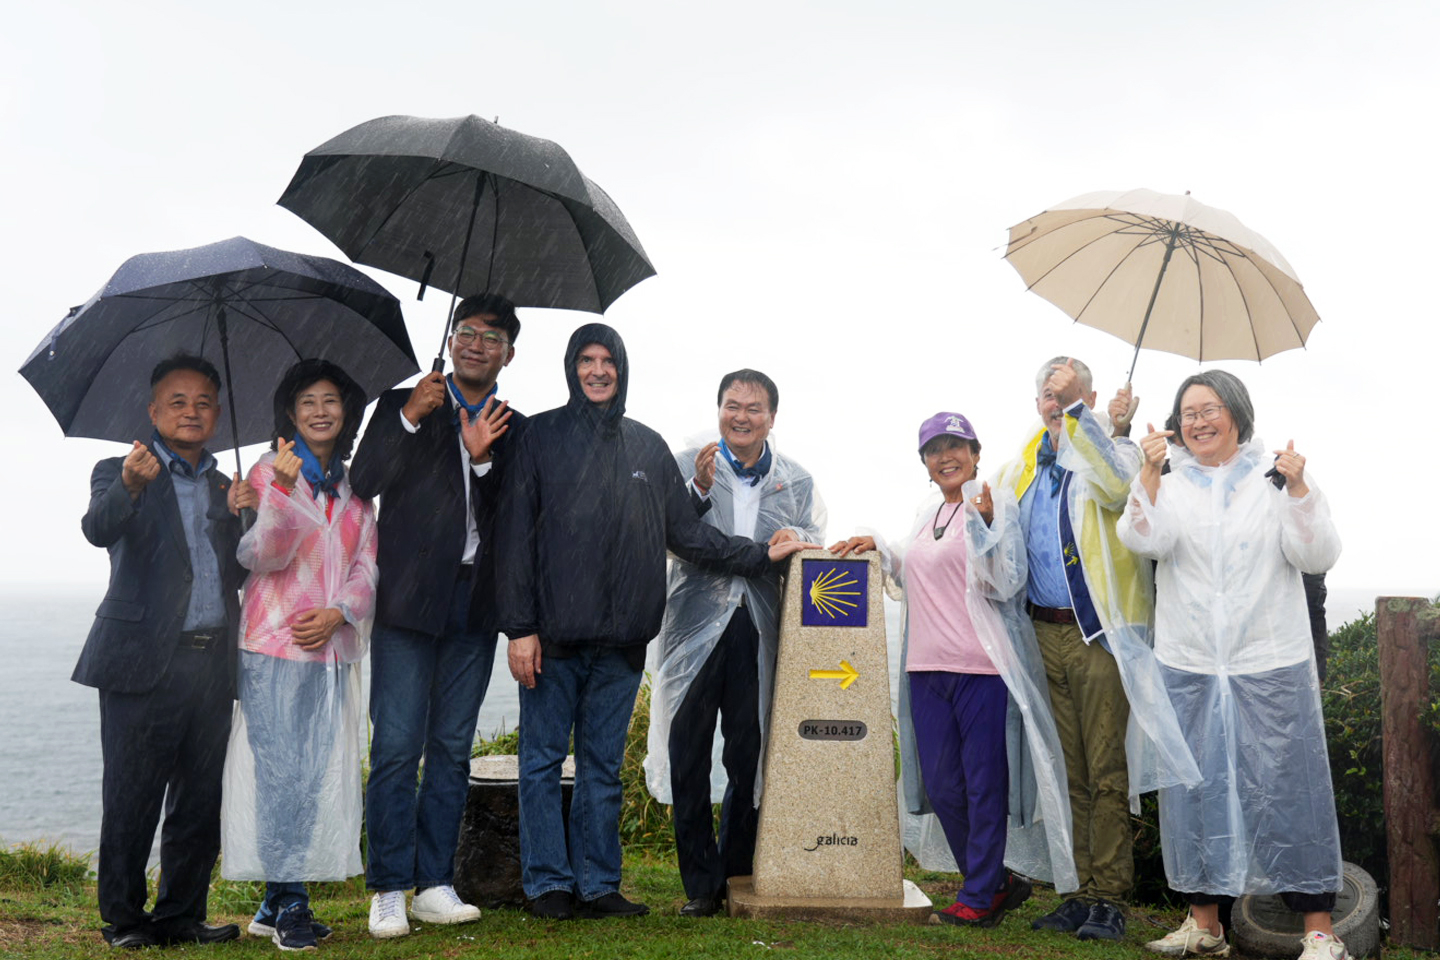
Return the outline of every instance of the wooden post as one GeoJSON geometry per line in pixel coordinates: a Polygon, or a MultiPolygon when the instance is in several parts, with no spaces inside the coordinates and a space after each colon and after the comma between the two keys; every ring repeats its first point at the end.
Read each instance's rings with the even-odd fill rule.
{"type": "Polygon", "coordinates": [[[1385,812],[1389,863],[1391,942],[1425,951],[1440,948],[1440,910],[1437,906],[1437,894],[1440,890],[1440,810],[1437,806],[1437,770],[1433,768],[1428,739],[1420,724],[1421,713],[1430,698],[1427,642],[1440,642],[1440,609],[1421,598],[1379,597],[1376,609],[1377,641],[1381,685],[1385,812]]]}

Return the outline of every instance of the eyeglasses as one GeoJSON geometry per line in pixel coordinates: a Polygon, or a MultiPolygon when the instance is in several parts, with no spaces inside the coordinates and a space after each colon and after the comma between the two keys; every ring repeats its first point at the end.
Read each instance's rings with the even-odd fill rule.
{"type": "Polygon", "coordinates": [[[488,351],[500,349],[511,342],[493,331],[481,332],[469,327],[460,327],[454,333],[454,339],[459,345],[467,347],[472,346],[478,338],[481,346],[488,351]]]}
{"type": "Polygon", "coordinates": [[[1200,420],[1211,422],[1217,420],[1225,408],[1223,404],[1210,404],[1197,411],[1187,410],[1181,413],[1179,421],[1182,426],[1190,426],[1200,420]]]}

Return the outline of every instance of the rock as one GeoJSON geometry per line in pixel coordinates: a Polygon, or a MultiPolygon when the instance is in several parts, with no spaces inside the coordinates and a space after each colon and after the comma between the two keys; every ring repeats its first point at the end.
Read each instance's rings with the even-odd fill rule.
{"type": "MultiPolygon", "coordinates": [[[[526,902],[521,882],[519,834],[518,757],[511,755],[472,758],[468,795],[455,856],[455,889],[465,902],[484,907],[523,907],[526,902]]],[[[567,819],[573,791],[574,759],[568,756],[562,769],[562,810],[567,819]]]]}

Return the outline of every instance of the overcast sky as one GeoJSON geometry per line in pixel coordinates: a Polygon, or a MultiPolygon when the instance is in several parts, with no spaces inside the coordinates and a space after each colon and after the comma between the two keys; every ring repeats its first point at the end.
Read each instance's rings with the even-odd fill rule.
{"type": "MultiPolygon", "coordinates": [[[[474,113],[560,144],[623,210],[659,270],[609,309],[633,359],[629,412],[675,444],[714,423],[714,386],[728,369],[757,366],[781,386],[775,441],[812,470],[830,507],[832,541],[865,524],[902,534],[928,484],[914,450],[917,424],[939,409],[965,412],[983,442],[982,476],[1013,455],[1034,419],[1032,373],[1050,355],[1073,352],[1094,367],[1103,399],[1123,381],[1131,348],[1070,319],[1031,293],[1000,256],[1008,227],[1078,193],[1143,187],[1181,194],[1230,211],[1285,253],[1322,317],[1306,348],[1257,363],[1220,362],[1247,382],[1256,402],[1257,434],[1278,447],[1292,437],[1330,501],[1346,547],[1330,585],[1432,595],[1440,588],[1436,512],[1425,494],[1440,460],[1428,431],[1436,409],[1435,190],[1436,4],[1013,2],[450,3],[140,3],[29,3],[4,13],[0,42],[5,319],[0,342],[13,372],[70,306],[84,302],[128,256],[244,235],[268,245],[344,258],[320,233],[274,203],[305,152],[356,123],[389,114],[447,117],[474,113]]],[[[0,378],[8,464],[0,474],[5,513],[0,579],[103,582],[107,557],[79,534],[92,464],[121,445],[66,438],[21,376],[0,378]]],[[[528,413],[563,402],[561,348],[585,314],[522,309],[524,329],[500,393],[528,413]]],[[[1146,351],[1135,375],[1141,421],[1160,420],[1194,361],[1146,351]]],[[[414,282],[370,270],[403,301],[416,351],[434,353],[448,296],[416,303],[414,282]]]]}

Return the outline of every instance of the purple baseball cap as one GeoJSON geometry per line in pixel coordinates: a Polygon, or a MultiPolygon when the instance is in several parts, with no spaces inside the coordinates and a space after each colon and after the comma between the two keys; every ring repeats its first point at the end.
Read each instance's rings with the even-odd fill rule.
{"type": "Polygon", "coordinates": [[[931,440],[939,436],[946,435],[965,440],[974,440],[978,439],[973,428],[967,418],[960,414],[948,412],[939,412],[924,421],[919,428],[919,448],[922,449],[931,440]]]}

